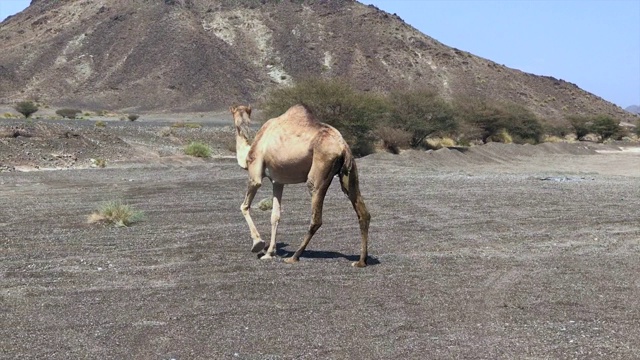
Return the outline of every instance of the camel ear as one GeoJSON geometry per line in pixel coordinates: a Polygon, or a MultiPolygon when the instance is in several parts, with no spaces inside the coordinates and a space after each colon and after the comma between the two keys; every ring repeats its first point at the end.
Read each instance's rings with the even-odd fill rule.
{"type": "Polygon", "coordinates": [[[235,113],[236,107],[234,106],[230,106],[229,109],[229,111],[233,114],[235,113]]]}
{"type": "Polygon", "coordinates": [[[249,104],[246,110],[248,115],[251,115],[251,107],[249,104]]]}

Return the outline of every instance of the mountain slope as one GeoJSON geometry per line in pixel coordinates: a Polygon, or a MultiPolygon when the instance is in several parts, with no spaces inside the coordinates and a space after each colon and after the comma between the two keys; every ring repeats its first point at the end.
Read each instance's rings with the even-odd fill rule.
{"type": "Polygon", "coordinates": [[[270,89],[309,76],[343,77],[362,90],[386,91],[401,88],[426,86],[435,89],[446,98],[480,96],[517,102],[530,108],[545,119],[560,120],[564,113],[604,113],[623,119],[633,116],[618,107],[563,80],[528,74],[444,45],[409,26],[398,17],[354,1],[303,1],[159,0],[85,0],[52,1],[36,0],[23,12],[4,21],[0,26],[2,49],[0,53],[0,98],[7,102],[36,97],[57,106],[76,106],[85,108],[128,109],[139,111],[174,111],[222,109],[235,102],[255,102],[270,89]]]}

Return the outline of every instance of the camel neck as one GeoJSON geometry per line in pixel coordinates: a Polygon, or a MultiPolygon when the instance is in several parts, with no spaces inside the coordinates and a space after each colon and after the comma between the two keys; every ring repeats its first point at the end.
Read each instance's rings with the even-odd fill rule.
{"type": "Polygon", "coordinates": [[[240,127],[236,126],[236,155],[238,163],[242,168],[247,169],[247,157],[251,146],[247,135],[249,131],[247,126],[240,127]]]}

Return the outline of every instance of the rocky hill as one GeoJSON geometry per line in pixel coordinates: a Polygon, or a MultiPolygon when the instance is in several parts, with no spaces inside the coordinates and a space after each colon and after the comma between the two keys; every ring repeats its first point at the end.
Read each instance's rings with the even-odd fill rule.
{"type": "Polygon", "coordinates": [[[640,115],[640,106],[638,105],[632,105],[627,107],[626,106],[625,110],[632,113],[640,115]]]}
{"type": "Polygon", "coordinates": [[[33,0],[28,9],[0,23],[0,100],[5,103],[32,98],[57,106],[76,106],[81,108],[138,111],[204,111],[222,109],[233,103],[258,101],[269,89],[309,76],[342,77],[361,90],[382,91],[411,87],[431,87],[447,98],[480,96],[517,102],[530,108],[545,119],[558,120],[566,113],[606,113],[622,120],[635,119],[632,114],[563,80],[524,73],[445,45],[413,28],[398,17],[371,6],[348,0],[305,1],[281,0],[82,0],[55,1],[33,0]]]}

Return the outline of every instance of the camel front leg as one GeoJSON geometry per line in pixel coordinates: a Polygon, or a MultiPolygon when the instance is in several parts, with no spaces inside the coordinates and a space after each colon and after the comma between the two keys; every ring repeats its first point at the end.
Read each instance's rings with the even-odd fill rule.
{"type": "Polygon", "coordinates": [[[247,192],[244,201],[241,206],[241,210],[244,217],[249,226],[251,232],[251,236],[253,240],[253,245],[251,251],[257,253],[264,249],[265,243],[261,238],[257,229],[250,215],[250,210],[251,204],[257,192],[261,185],[261,181],[257,181],[254,179],[250,179],[247,192]]]}
{"type": "Polygon", "coordinates": [[[281,202],[283,191],[284,186],[285,185],[273,182],[273,199],[272,206],[271,223],[272,227],[271,232],[271,237],[270,244],[264,256],[261,257],[261,259],[271,259],[275,256],[276,237],[278,225],[280,220],[281,210],[281,202]]]}

